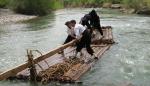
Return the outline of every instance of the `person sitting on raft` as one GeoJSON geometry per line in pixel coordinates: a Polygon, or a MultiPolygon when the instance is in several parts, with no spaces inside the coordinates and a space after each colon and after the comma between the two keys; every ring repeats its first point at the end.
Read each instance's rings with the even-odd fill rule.
{"type": "Polygon", "coordinates": [[[64,43],[65,44],[73,40],[74,39],[75,39],[74,29],[71,27],[69,26],[71,26],[70,23],[71,25],[70,21],[68,21],[64,24],[68,27],[67,31],[68,35],[64,43]]]}
{"type": "Polygon", "coordinates": [[[103,37],[103,33],[100,23],[100,18],[97,14],[95,10],[91,10],[93,11],[89,12],[89,14],[87,14],[83,17],[81,18],[80,23],[81,24],[84,26],[88,26],[86,27],[90,30],[91,34],[93,32],[92,28],[97,29],[103,37]],[[90,25],[89,23],[90,21],[90,25]]]}
{"type": "Polygon", "coordinates": [[[75,28],[74,29],[74,32],[77,40],[78,40],[76,51],[75,57],[73,58],[76,58],[78,53],[79,52],[80,52],[82,48],[86,47],[87,52],[95,59],[99,59],[95,56],[97,55],[94,55],[94,52],[90,45],[91,43],[91,34],[84,26],[80,24],[76,24],[76,21],[74,20],[69,21],[71,22],[71,27],[75,28]]]}

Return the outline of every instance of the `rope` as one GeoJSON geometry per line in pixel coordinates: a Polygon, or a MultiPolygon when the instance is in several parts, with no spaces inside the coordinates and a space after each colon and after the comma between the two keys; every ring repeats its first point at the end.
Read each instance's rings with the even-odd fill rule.
{"type": "Polygon", "coordinates": [[[66,62],[58,63],[56,64],[43,71],[39,72],[38,76],[42,78],[41,81],[41,83],[46,84],[44,83],[48,83],[49,80],[58,79],[60,79],[60,76],[61,78],[64,74],[65,73],[68,71],[69,71],[70,68],[74,65],[80,63],[80,61],[77,57],[76,59],[71,59],[64,61],[66,62]]]}

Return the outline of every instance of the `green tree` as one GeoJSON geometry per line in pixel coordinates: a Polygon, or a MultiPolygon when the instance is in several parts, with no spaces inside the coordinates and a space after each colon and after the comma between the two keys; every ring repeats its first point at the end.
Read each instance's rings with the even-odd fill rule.
{"type": "Polygon", "coordinates": [[[39,16],[43,15],[46,15],[49,11],[51,6],[50,5],[50,0],[10,0],[10,6],[15,12],[20,13],[26,14],[29,15],[41,15],[39,16]]]}
{"type": "Polygon", "coordinates": [[[3,8],[7,6],[8,2],[8,0],[0,0],[0,8],[3,8]]]}

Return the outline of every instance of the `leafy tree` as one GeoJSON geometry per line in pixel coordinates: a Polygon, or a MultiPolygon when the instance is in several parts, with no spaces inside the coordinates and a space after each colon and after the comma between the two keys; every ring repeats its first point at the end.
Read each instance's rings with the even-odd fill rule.
{"type": "Polygon", "coordinates": [[[50,6],[50,0],[10,0],[10,5],[13,10],[18,13],[21,13],[29,15],[34,15],[32,14],[37,15],[41,15],[39,16],[44,15],[45,15],[49,12],[50,6]]]}
{"type": "Polygon", "coordinates": [[[0,8],[3,8],[7,6],[8,2],[8,0],[0,0],[0,8]]]}

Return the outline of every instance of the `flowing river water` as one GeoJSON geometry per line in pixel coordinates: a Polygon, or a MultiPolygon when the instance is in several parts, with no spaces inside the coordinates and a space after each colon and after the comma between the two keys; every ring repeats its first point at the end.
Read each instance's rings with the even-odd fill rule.
{"type": "MultiPolygon", "coordinates": [[[[131,83],[136,86],[150,86],[150,52],[149,54],[150,48],[150,17],[146,16],[132,15],[128,15],[122,14],[115,10],[97,9],[97,11],[101,18],[101,22],[102,26],[108,25],[113,27],[113,31],[114,39],[117,43],[110,48],[96,64],[93,68],[80,79],[84,83],[80,86],[119,86],[120,83],[131,83]]],[[[92,9],[83,9],[77,8],[79,9],[64,9],[56,11],[47,16],[38,18],[25,22],[11,23],[0,25],[0,73],[6,70],[14,67],[26,61],[27,60],[26,53],[26,49],[36,49],[44,53],[47,52],[63,43],[67,35],[66,32],[66,28],[64,24],[67,20],[75,19],[79,22],[80,18],[85,14],[89,12],[92,9]]],[[[37,85],[33,85],[28,82],[18,81],[0,81],[0,86],[37,86],[37,85]]],[[[52,83],[45,86],[78,86],[78,85],[61,84],[57,83],[52,83]]]]}

